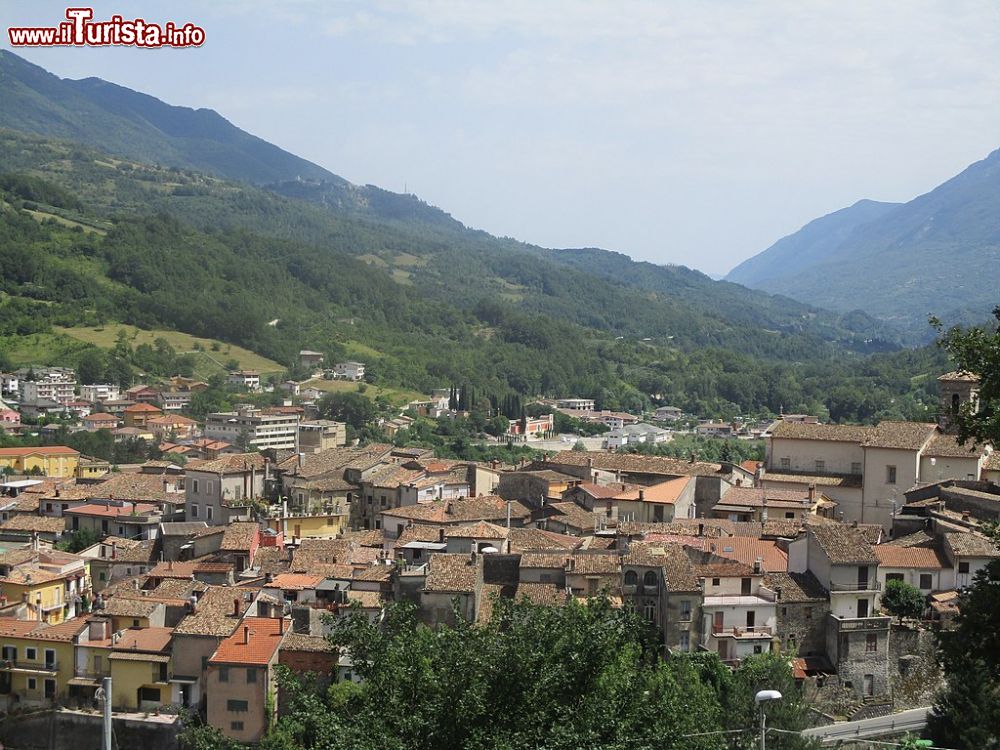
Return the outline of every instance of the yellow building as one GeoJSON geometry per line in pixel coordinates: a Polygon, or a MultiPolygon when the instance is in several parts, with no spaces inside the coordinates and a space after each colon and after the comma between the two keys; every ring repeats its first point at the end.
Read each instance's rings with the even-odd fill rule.
{"type": "Polygon", "coordinates": [[[74,642],[88,624],[82,617],[55,625],[47,625],[34,621],[0,618],[0,705],[6,704],[8,710],[15,706],[43,705],[67,699],[69,682],[74,678],[74,642]]]}
{"type": "Polygon", "coordinates": [[[42,446],[40,447],[10,448],[0,448],[0,469],[9,469],[12,474],[41,474],[52,477],[59,477],[66,478],[75,476],[79,462],[80,452],[66,446],[42,446]]]}
{"type": "Polygon", "coordinates": [[[56,624],[76,616],[90,596],[90,585],[87,563],[83,558],[69,553],[52,550],[35,552],[33,557],[14,566],[4,566],[3,574],[0,578],[0,610],[11,610],[15,617],[39,623],[56,624]]]}
{"type": "Polygon", "coordinates": [[[154,709],[164,704],[177,702],[179,698],[179,685],[172,683],[171,648],[172,628],[129,629],[121,633],[112,645],[108,657],[113,688],[112,705],[117,710],[133,711],[154,709]]]}
{"type": "Polygon", "coordinates": [[[283,518],[274,518],[267,521],[268,525],[277,530],[283,531],[285,538],[336,538],[347,529],[347,514],[331,512],[329,513],[293,514],[283,518]]]}

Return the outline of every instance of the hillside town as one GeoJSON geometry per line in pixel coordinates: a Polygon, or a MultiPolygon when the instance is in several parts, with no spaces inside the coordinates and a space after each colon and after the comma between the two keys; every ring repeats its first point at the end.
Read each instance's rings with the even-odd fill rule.
{"type": "MultiPolygon", "coordinates": [[[[116,466],[58,444],[0,448],[0,702],[7,713],[46,705],[93,710],[104,677],[112,677],[114,712],[166,718],[193,711],[234,741],[256,743],[282,704],[276,668],[321,675],[326,682],[357,682],[351,653],[328,642],[332,622],[359,614],[377,623],[392,602],[410,602],[428,626],[488,621],[499,598],[553,607],[603,597],[651,622],[666,654],[708,651],[732,667],[753,654],[789,654],[796,678],[818,711],[850,720],[928,704],[938,684],[933,629],[948,628],[958,611],[960,593],[1000,552],[981,530],[1000,517],[1000,452],[958,441],[954,417],[977,398],[978,380],[956,371],[938,377],[941,403],[938,423],[882,422],[871,426],[827,424],[803,415],[780,415],[751,436],[766,441],[764,461],[714,462],[626,452],[631,443],[668,441],[680,410],[664,407],[645,424],[640,415],[597,411],[593,400],[568,398],[541,405],[607,426],[600,449],[549,451],[519,465],[439,458],[433,450],[382,443],[349,444],[344,423],[318,418],[314,396],[287,386],[285,405],[208,414],[202,422],[183,414],[202,384],[182,377],[121,390],[111,385],[78,385],[71,369],[38,367],[3,375],[2,429],[12,435],[39,430],[39,417],[59,413],[62,427],[154,442],[166,458],[116,466]],[[888,585],[900,580],[920,591],[920,610],[898,618],[882,601],[888,585]]],[[[386,431],[406,428],[407,414],[448,416],[448,390],[407,405],[386,431]]],[[[553,413],[511,423],[510,441],[540,440],[553,434],[553,413]]],[[[693,428],[705,436],[734,437],[742,426],[705,421],[693,428]]],[[[231,372],[229,383],[250,393],[262,389],[259,372],[231,372]]],[[[329,377],[360,381],[363,363],[338,363],[329,377]]],[[[320,367],[323,355],[303,350],[302,358],[320,367]]]]}

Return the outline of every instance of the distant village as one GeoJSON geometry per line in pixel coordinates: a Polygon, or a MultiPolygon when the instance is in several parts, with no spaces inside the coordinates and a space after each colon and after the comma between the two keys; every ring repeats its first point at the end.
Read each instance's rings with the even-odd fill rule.
{"type": "MultiPolygon", "coordinates": [[[[319,418],[320,391],[287,380],[282,405],[212,413],[200,421],[185,415],[202,382],[179,377],[122,390],[112,385],[80,385],[69,368],[35,367],[1,375],[0,429],[6,434],[45,433],[44,418],[56,415],[61,429],[110,432],[115,440],[142,439],[158,446],[167,459],[118,466],[58,444],[0,449],[0,708],[10,712],[44,705],[92,709],[103,677],[112,677],[114,711],[139,717],[171,717],[188,708],[240,743],[258,741],[283,701],[274,675],[278,664],[331,681],[356,681],[351,654],[328,643],[331,621],[357,612],[377,622],[390,602],[412,602],[426,624],[488,621],[498,597],[557,607],[602,596],[653,623],[666,653],[711,651],[730,666],[755,653],[787,653],[812,705],[833,717],[860,718],[927,704],[938,683],[933,628],[948,627],[957,614],[959,592],[1000,552],[981,529],[1000,518],[1000,452],[958,442],[953,419],[963,405],[977,400],[977,379],[961,371],[941,375],[937,423],[885,422],[872,426],[826,424],[807,414],[733,423],[701,420],[667,405],[646,416],[597,409],[594,400],[570,397],[539,403],[551,413],[511,421],[505,441],[530,445],[556,441],[556,449],[518,465],[438,458],[431,450],[380,443],[348,445],[346,424],[319,418]],[[631,447],[669,442],[684,420],[695,435],[763,440],[765,460],[720,463],[628,452],[631,447]],[[594,446],[559,448],[554,414],[607,426],[594,446]],[[882,604],[891,581],[908,582],[923,596],[923,611],[895,618],[882,604]]],[[[390,438],[420,415],[438,419],[455,411],[447,389],[408,404],[378,425],[390,438]]],[[[363,382],[364,363],[344,362],[327,369],[319,352],[302,351],[301,363],[329,379],[363,382]]],[[[249,394],[263,389],[259,372],[236,371],[227,382],[249,394]]]]}

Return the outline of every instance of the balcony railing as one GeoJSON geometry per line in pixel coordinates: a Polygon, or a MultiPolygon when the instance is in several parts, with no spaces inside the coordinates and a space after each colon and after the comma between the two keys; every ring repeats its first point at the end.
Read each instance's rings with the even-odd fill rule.
{"type": "Polygon", "coordinates": [[[768,637],[772,635],[773,629],[768,626],[727,627],[712,626],[712,634],[717,637],[757,638],[762,637],[768,637]]]}
{"type": "Polygon", "coordinates": [[[58,671],[58,660],[44,661],[36,661],[14,660],[6,659],[0,661],[0,671],[48,672],[54,673],[58,671]]]}
{"type": "Polygon", "coordinates": [[[881,591],[881,585],[879,581],[875,580],[859,581],[848,583],[831,582],[830,587],[832,591],[847,591],[851,592],[856,591],[881,591]]]}

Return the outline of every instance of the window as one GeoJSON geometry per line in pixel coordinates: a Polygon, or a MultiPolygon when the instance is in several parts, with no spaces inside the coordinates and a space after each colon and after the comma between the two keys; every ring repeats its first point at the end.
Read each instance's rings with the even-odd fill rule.
{"type": "Polygon", "coordinates": [[[236,486],[234,490],[234,497],[237,501],[241,499],[241,487],[237,486],[236,486]]]}
{"type": "Polygon", "coordinates": [[[791,468],[791,463],[789,457],[782,457],[780,460],[780,467],[787,470],[791,468]]]}
{"type": "Polygon", "coordinates": [[[638,581],[638,574],[634,570],[630,570],[625,573],[624,581],[626,585],[637,585],[638,581]]]}
{"type": "Polygon", "coordinates": [[[247,668],[246,673],[246,683],[257,683],[257,670],[254,668],[247,668]]]}
{"type": "Polygon", "coordinates": [[[219,669],[219,682],[229,682],[229,670],[226,666],[219,669]]]}
{"type": "Polygon", "coordinates": [[[140,627],[140,621],[137,619],[133,619],[132,623],[132,627],[140,627]]]}
{"type": "Polygon", "coordinates": [[[199,513],[199,509],[197,504],[192,504],[191,507],[191,514],[190,514],[192,518],[198,518],[199,513]]]}
{"type": "Polygon", "coordinates": [[[651,600],[646,600],[644,604],[643,615],[647,620],[652,621],[654,620],[655,612],[655,603],[651,600]]]}
{"type": "Polygon", "coordinates": [[[29,677],[27,681],[27,686],[29,690],[37,690],[37,682],[36,678],[29,677]]]}
{"type": "Polygon", "coordinates": [[[815,472],[820,473],[825,472],[825,460],[817,459],[815,462],[815,472]]]}
{"type": "Polygon", "coordinates": [[[900,573],[886,573],[886,582],[893,581],[904,581],[904,574],[900,573]]]}
{"type": "Polygon", "coordinates": [[[45,666],[54,666],[56,663],[56,654],[55,650],[51,649],[45,649],[44,655],[45,659],[45,666]]]}
{"type": "Polygon", "coordinates": [[[682,600],[680,603],[680,617],[681,621],[690,621],[691,617],[691,600],[682,600]]]}
{"type": "Polygon", "coordinates": [[[803,611],[805,621],[806,620],[811,620],[813,613],[813,607],[805,607],[803,611]]]}
{"type": "Polygon", "coordinates": [[[207,520],[213,520],[214,516],[214,507],[209,505],[210,506],[206,506],[206,516],[207,520]]]}
{"type": "Polygon", "coordinates": [[[690,651],[690,635],[688,631],[681,631],[679,637],[679,646],[680,650],[685,651],[690,651]]]}
{"type": "Polygon", "coordinates": [[[886,483],[892,485],[896,484],[896,478],[897,472],[895,466],[886,466],[886,483]]]}
{"type": "Polygon", "coordinates": [[[933,587],[932,580],[932,574],[920,574],[919,583],[919,588],[923,590],[929,590],[933,587]]]}
{"type": "Polygon", "coordinates": [[[970,566],[968,562],[959,562],[958,567],[958,572],[962,574],[968,574],[970,571],[970,566]]]}
{"type": "Polygon", "coordinates": [[[193,493],[197,494],[199,491],[199,480],[197,479],[193,479],[192,482],[192,489],[193,493]]]}
{"type": "Polygon", "coordinates": [[[37,660],[37,652],[36,648],[26,648],[25,654],[25,658],[30,661],[34,661],[37,660]]]}
{"type": "Polygon", "coordinates": [[[753,649],[753,653],[756,654],[761,654],[763,653],[761,645],[754,645],[753,649]]]}
{"type": "Polygon", "coordinates": [[[788,519],[793,519],[793,521],[795,517],[795,513],[791,511],[786,511],[785,514],[785,518],[788,519]]]}
{"type": "Polygon", "coordinates": [[[206,484],[206,493],[210,496],[213,492],[213,485],[212,481],[207,481],[206,484]]]}
{"type": "Polygon", "coordinates": [[[877,652],[878,646],[878,637],[876,633],[871,633],[866,635],[866,653],[873,653],[877,652]]]}
{"type": "Polygon", "coordinates": [[[644,574],[643,581],[643,586],[656,586],[656,574],[652,571],[648,571],[644,574]]]}
{"type": "Polygon", "coordinates": [[[249,706],[246,700],[229,699],[227,702],[227,710],[231,712],[244,712],[248,711],[249,706]]]}
{"type": "Polygon", "coordinates": [[[851,462],[851,474],[859,475],[862,474],[862,464],[859,462],[851,462]]]}
{"type": "Polygon", "coordinates": [[[713,578],[712,581],[712,586],[719,586],[720,584],[720,579],[718,578],[713,578]]]}
{"type": "Polygon", "coordinates": [[[233,721],[230,725],[231,731],[243,731],[244,727],[244,723],[241,721],[233,721]]]}

